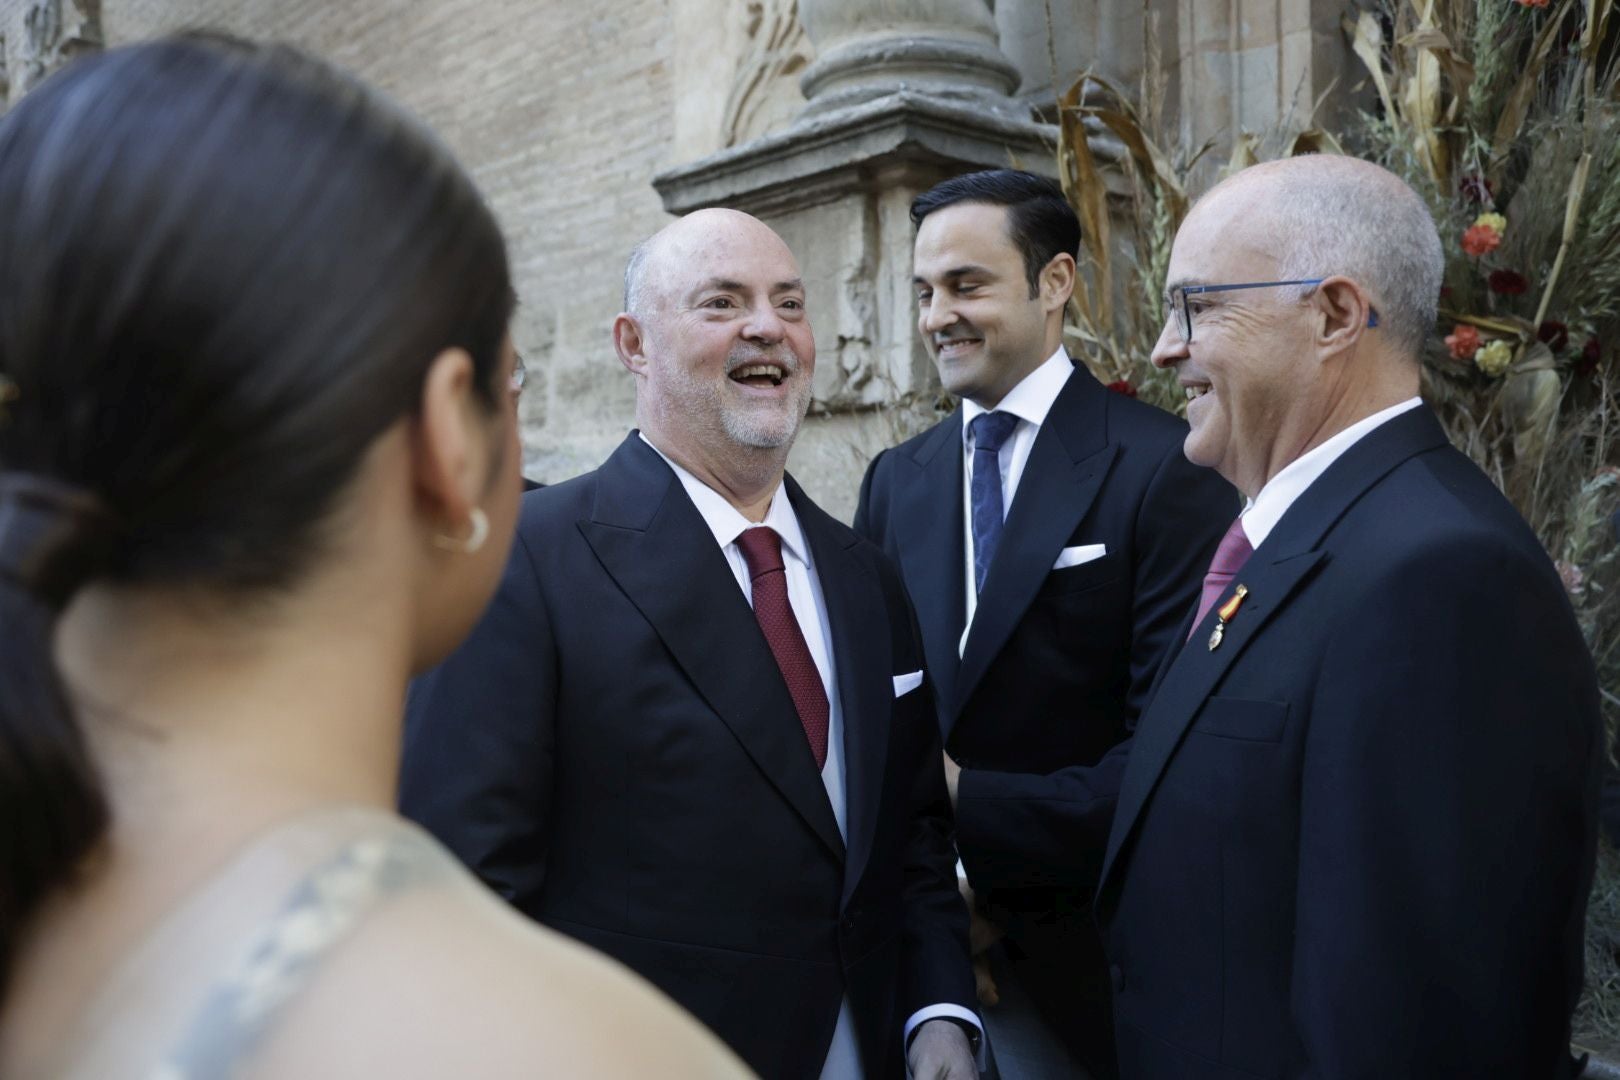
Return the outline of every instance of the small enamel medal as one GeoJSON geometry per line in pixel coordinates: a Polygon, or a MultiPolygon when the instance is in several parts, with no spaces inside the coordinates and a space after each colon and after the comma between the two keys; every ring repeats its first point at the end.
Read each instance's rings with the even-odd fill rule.
{"type": "Polygon", "coordinates": [[[1226,626],[1235,616],[1248,592],[1246,585],[1238,584],[1233,596],[1217,611],[1217,623],[1212,632],[1208,641],[1208,651],[1214,651],[1222,642],[1226,626]]]}

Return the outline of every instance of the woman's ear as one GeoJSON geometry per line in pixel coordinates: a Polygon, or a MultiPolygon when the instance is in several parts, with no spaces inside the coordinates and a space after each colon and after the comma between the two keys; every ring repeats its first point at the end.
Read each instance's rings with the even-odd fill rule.
{"type": "Polygon", "coordinates": [[[476,371],[470,355],[460,347],[442,350],[432,361],[423,382],[414,437],[413,465],[416,488],[432,516],[442,521],[447,532],[459,534],[479,501],[489,457],[488,434],[478,421],[482,410],[476,394],[476,371]]]}

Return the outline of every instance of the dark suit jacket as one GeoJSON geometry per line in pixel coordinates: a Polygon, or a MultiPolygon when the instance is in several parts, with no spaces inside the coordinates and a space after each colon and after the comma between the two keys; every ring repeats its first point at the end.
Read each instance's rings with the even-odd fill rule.
{"type": "Polygon", "coordinates": [[[902,1024],[914,1010],[940,1001],[974,1007],[966,953],[966,913],[955,891],[950,817],[928,687],[895,698],[893,677],[923,668],[921,648],[900,580],[881,553],[813,505],[790,478],[785,485],[810,547],[827,607],[844,729],[848,840],[846,848],[783,678],[713,535],[665,462],[634,433],[597,472],[526,495],[511,561],[492,608],[460,651],[414,686],[408,713],[401,804],[522,911],[625,962],[709,1025],[764,1077],[815,1077],[825,1056],[843,995],[849,996],[868,1076],[903,1076],[902,1024]]]}
{"type": "Polygon", "coordinates": [[[1021,855],[1031,830],[1043,831],[1046,800],[1062,795],[1044,775],[1068,766],[1093,765],[1127,736],[1143,706],[1154,673],[1195,602],[1209,558],[1240,505],[1234,490],[1212,472],[1190,466],[1182,451],[1186,423],[1149,405],[1109,392],[1079,364],[1056,399],[1033,444],[960,661],[957,648],[965,620],[962,417],[960,410],[921,435],[876,457],[865,476],[855,526],[897,560],[919,617],[947,748],[963,768],[957,817],[961,856],[973,884],[1024,951],[1087,965],[1107,985],[1088,905],[1111,819],[1112,798],[1085,803],[1095,818],[1089,875],[1072,866],[1076,846],[1065,816],[1060,858],[1035,865],[1021,855]],[[1053,570],[1063,547],[1101,543],[1108,549],[1098,560],[1053,570]]]}
{"type": "Polygon", "coordinates": [[[1169,665],[1133,739],[1097,906],[1113,968],[1121,1075],[1142,1078],[1334,1077],[1553,1077],[1568,1065],[1569,1018],[1581,984],[1583,908],[1592,873],[1600,723],[1594,669],[1555,571],[1533,534],[1486,477],[1450,445],[1427,407],[1390,420],[1353,446],[1299,497],[1236,578],[1250,590],[1215,651],[1208,648],[1213,614],[1169,665]]]}

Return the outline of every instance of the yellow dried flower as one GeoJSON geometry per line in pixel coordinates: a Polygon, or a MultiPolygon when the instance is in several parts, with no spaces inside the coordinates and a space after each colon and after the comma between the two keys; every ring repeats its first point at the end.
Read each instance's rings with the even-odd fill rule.
{"type": "Polygon", "coordinates": [[[1474,356],[1474,361],[1477,367],[1488,376],[1497,377],[1504,373],[1513,361],[1513,348],[1505,341],[1500,339],[1491,341],[1479,349],[1474,356]]]}
{"type": "Polygon", "coordinates": [[[1479,214],[1474,223],[1475,226],[1485,226],[1500,234],[1505,233],[1508,222],[1503,215],[1493,212],[1479,214]]]}

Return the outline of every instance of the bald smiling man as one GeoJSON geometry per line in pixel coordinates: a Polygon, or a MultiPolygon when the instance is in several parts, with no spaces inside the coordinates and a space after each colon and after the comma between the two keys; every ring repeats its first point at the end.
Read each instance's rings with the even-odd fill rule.
{"type": "Polygon", "coordinates": [[[810,400],[815,348],[798,266],[780,237],[747,214],[709,209],[678,220],[635,250],[626,273],[626,310],[614,323],[615,350],[635,382],[638,427],[597,471],[527,496],[506,577],[488,614],[461,650],[412,689],[402,779],[402,804],[520,910],[625,962],[695,1014],[765,1078],[916,1078],[961,1080],[977,1074],[980,1031],[967,952],[967,914],[956,890],[950,812],[922,649],[900,579],[882,553],[816,507],[785,472],[786,458],[810,400]]]}

